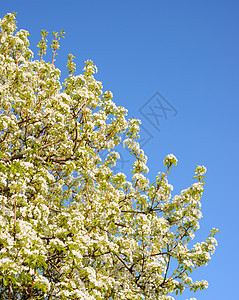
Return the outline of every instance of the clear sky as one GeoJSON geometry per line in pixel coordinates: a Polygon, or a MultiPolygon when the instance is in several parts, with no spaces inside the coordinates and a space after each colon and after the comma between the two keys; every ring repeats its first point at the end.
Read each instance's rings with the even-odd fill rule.
{"type": "MultiPolygon", "coordinates": [[[[175,297],[180,300],[195,296],[200,300],[212,300],[239,299],[238,284],[238,219],[239,200],[237,188],[239,184],[238,167],[239,140],[238,135],[239,123],[238,119],[239,109],[239,1],[213,0],[148,1],[132,0],[111,1],[49,0],[34,1],[26,0],[1,0],[1,17],[13,11],[18,13],[18,28],[29,30],[32,50],[37,53],[36,45],[40,38],[41,28],[50,31],[66,30],[66,38],[62,40],[56,64],[62,71],[62,78],[66,73],[67,54],[71,53],[76,56],[77,72],[80,73],[85,60],[92,59],[99,69],[97,79],[103,82],[104,90],[112,90],[115,102],[128,108],[130,115],[141,119],[143,126],[143,148],[148,158],[149,176],[152,181],[157,172],[163,169],[163,158],[171,152],[180,160],[169,176],[169,181],[175,188],[176,193],[193,183],[193,173],[197,164],[204,164],[208,170],[202,209],[204,215],[195,242],[204,240],[212,227],[220,228],[221,232],[217,237],[219,244],[216,252],[207,267],[203,267],[192,275],[195,280],[208,279],[210,288],[197,294],[189,293],[175,297]]],[[[127,161],[119,166],[122,172],[130,169],[129,154],[122,152],[122,157],[127,161]]]]}

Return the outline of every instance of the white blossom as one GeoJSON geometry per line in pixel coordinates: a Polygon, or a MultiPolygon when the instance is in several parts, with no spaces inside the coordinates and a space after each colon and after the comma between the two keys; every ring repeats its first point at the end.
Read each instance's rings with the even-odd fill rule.
{"type": "MultiPolygon", "coordinates": [[[[91,60],[86,61],[83,74],[73,75],[76,68],[73,55],[69,55],[67,65],[69,73],[64,82],[60,82],[61,71],[55,67],[54,61],[46,62],[44,57],[47,47],[47,32],[42,30],[42,40],[38,43],[39,59],[33,59],[33,53],[29,48],[28,31],[16,29],[15,14],[7,14],[0,22],[1,29],[0,36],[0,138],[1,142],[0,157],[0,275],[2,282],[0,293],[3,299],[44,299],[50,297],[54,299],[148,299],[173,300],[172,293],[183,292],[187,287],[195,290],[208,288],[207,281],[193,281],[189,275],[193,269],[207,264],[215,250],[217,243],[215,236],[217,230],[213,229],[206,241],[191,246],[190,242],[194,237],[201,218],[201,201],[206,170],[205,166],[197,166],[195,173],[196,182],[176,195],[172,195],[173,187],[168,181],[167,176],[173,165],[177,165],[177,158],[171,153],[164,158],[165,172],[159,172],[154,184],[146,177],[148,172],[147,158],[138,141],[141,120],[132,118],[127,120],[127,110],[115,104],[112,93],[108,91],[103,92],[101,83],[94,78],[97,69],[91,60]],[[122,172],[114,174],[112,168],[121,157],[115,147],[120,144],[127,148],[134,159],[131,180],[122,172]],[[178,271],[171,266],[171,258],[179,265],[178,271]],[[108,149],[108,155],[103,159],[100,154],[108,149]],[[122,143],[120,138],[125,132],[126,137],[122,143]]],[[[60,46],[59,39],[65,32],[53,34],[55,38],[51,47],[54,54],[60,46]]]]}

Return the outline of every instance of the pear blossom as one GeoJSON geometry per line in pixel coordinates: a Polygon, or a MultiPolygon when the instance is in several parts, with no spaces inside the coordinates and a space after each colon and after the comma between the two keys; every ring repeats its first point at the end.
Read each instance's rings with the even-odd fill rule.
{"type": "Polygon", "coordinates": [[[132,118],[127,120],[127,109],[116,104],[111,91],[103,91],[102,83],[94,78],[97,68],[91,60],[86,61],[82,74],[73,75],[76,69],[73,55],[69,54],[67,64],[68,74],[63,83],[59,80],[62,72],[54,65],[60,38],[64,38],[64,31],[53,33],[52,50],[52,60],[48,62],[44,60],[48,45],[46,31],[41,31],[42,39],[38,44],[39,56],[36,60],[29,46],[28,31],[16,29],[16,13],[9,13],[0,20],[0,212],[0,299],[83,299],[87,300],[114,299],[146,299],[173,300],[176,295],[189,288],[192,292],[209,287],[207,280],[195,281],[189,276],[193,270],[208,263],[217,245],[215,235],[218,230],[214,228],[204,242],[191,243],[199,227],[199,221],[202,217],[201,208],[206,167],[197,165],[194,178],[196,182],[177,195],[173,195],[173,185],[169,183],[167,177],[173,165],[177,166],[177,158],[171,153],[164,160],[164,170],[157,175],[153,184],[147,177],[148,171],[147,158],[138,141],[141,120],[132,118]],[[114,149],[120,144],[127,148],[134,159],[131,179],[121,172],[114,174],[112,169],[120,158],[120,154],[114,149]],[[104,150],[108,154],[104,157],[100,156],[104,150]],[[126,139],[122,140],[124,132],[126,139]]]}

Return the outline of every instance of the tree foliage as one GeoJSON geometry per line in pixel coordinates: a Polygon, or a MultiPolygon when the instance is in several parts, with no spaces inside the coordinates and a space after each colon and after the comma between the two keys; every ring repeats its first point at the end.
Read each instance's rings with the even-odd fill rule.
{"type": "Polygon", "coordinates": [[[11,13],[1,19],[0,46],[0,237],[0,299],[169,299],[173,299],[172,293],[181,293],[187,288],[196,291],[207,287],[207,281],[195,282],[188,276],[195,268],[206,265],[215,249],[216,241],[214,237],[217,230],[213,229],[206,241],[189,247],[189,242],[193,239],[201,217],[201,199],[203,191],[205,167],[197,166],[195,173],[196,182],[178,195],[170,196],[173,188],[168,182],[167,176],[173,165],[177,165],[177,159],[171,154],[164,159],[165,172],[158,173],[155,183],[150,183],[146,176],[148,169],[146,165],[147,158],[137,142],[140,121],[136,119],[126,119],[127,113],[126,109],[114,103],[112,93],[108,91],[102,92],[102,84],[93,77],[97,70],[92,61],[86,61],[82,75],[73,75],[76,68],[73,55],[69,54],[67,64],[68,76],[62,85],[60,81],[60,71],[54,64],[60,39],[65,33],[55,33],[52,45],[53,57],[51,62],[47,62],[43,59],[47,49],[47,32],[42,30],[42,39],[39,43],[39,59],[33,59],[33,52],[29,49],[28,32],[24,30],[17,31],[15,14],[11,13]],[[135,158],[132,168],[132,177],[129,181],[123,173],[113,174],[112,169],[120,155],[113,149],[122,142],[135,158]],[[107,148],[108,156],[103,160],[100,155],[107,148]],[[120,141],[123,132],[126,132],[126,140],[120,141]]]}

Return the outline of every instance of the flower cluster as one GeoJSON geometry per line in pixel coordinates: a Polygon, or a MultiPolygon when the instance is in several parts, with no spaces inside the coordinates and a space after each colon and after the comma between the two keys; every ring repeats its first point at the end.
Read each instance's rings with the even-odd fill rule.
{"type": "Polygon", "coordinates": [[[150,183],[146,176],[148,171],[147,158],[137,141],[140,121],[136,119],[126,120],[127,110],[114,104],[112,92],[103,92],[101,83],[93,77],[97,70],[92,61],[87,61],[81,75],[73,75],[76,68],[73,54],[68,56],[67,68],[69,74],[62,85],[60,81],[60,71],[54,64],[59,46],[59,40],[65,32],[53,33],[54,37],[52,45],[53,58],[51,62],[47,62],[43,59],[47,49],[47,32],[42,30],[42,39],[39,45],[39,60],[33,58],[33,54],[29,47],[28,32],[23,30],[17,31],[15,14],[7,14],[0,22],[0,163],[0,289],[1,299],[83,299],[91,300],[110,299],[156,299],[165,300],[174,299],[173,294],[182,293],[187,287],[193,291],[207,288],[207,281],[195,282],[188,276],[194,269],[207,264],[215,250],[217,242],[214,236],[217,230],[213,229],[206,241],[190,246],[189,242],[193,239],[201,217],[201,200],[203,191],[205,167],[198,166],[195,173],[197,182],[177,195],[172,196],[173,186],[168,183],[167,174],[177,160],[171,153],[163,160],[167,170],[157,175],[155,183],[150,183]],[[132,166],[132,179],[128,181],[124,173],[113,174],[112,169],[119,158],[119,154],[113,150],[121,142],[127,147],[136,160],[132,166]],[[107,148],[108,154],[104,160],[100,154],[107,148]],[[122,133],[126,133],[126,139],[121,141],[122,133]],[[172,261],[175,268],[170,267],[172,261]]]}
{"type": "Polygon", "coordinates": [[[176,157],[172,154],[169,154],[169,156],[168,154],[164,160],[164,165],[167,167],[171,167],[173,165],[177,166],[175,165],[177,165],[177,161],[178,161],[176,157]]]}

